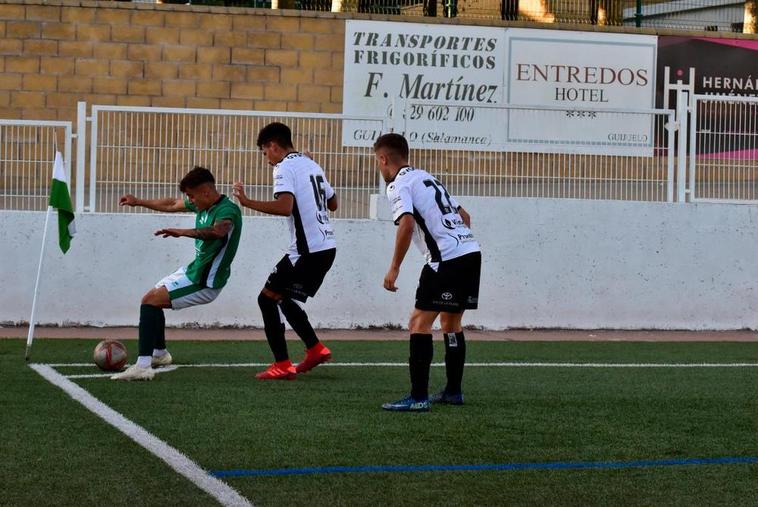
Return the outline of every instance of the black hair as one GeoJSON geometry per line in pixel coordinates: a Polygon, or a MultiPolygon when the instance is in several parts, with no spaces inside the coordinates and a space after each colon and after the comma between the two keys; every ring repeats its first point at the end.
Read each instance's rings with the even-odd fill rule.
{"type": "Polygon", "coordinates": [[[293,147],[291,129],[286,125],[279,122],[274,122],[267,125],[260,130],[256,143],[259,148],[268,143],[273,142],[280,146],[281,148],[288,149],[293,147]]]}
{"type": "Polygon", "coordinates": [[[210,170],[199,166],[196,166],[186,174],[179,183],[180,192],[184,192],[188,189],[193,189],[205,183],[215,184],[215,179],[210,170]]]}
{"type": "Polygon", "coordinates": [[[386,133],[388,134],[381,135],[375,142],[373,146],[374,151],[378,151],[380,149],[385,149],[389,151],[391,156],[396,156],[401,158],[407,162],[409,155],[409,149],[407,141],[402,135],[395,133],[386,133]]]}

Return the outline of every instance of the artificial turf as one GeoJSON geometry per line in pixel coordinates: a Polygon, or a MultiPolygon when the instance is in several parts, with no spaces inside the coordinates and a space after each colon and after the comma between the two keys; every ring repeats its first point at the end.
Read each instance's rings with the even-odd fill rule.
{"type": "MultiPolygon", "coordinates": [[[[604,462],[723,457],[758,457],[758,368],[613,368],[469,367],[464,380],[466,406],[435,406],[429,414],[401,414],[382,411],[379,405],[407,394],[407,367],[340,367],[324,366],[291,382],[263,382],[253,379],[254,368],[185,368],[161,374],[150,383],[119,383],[100,378],[74,380],[93,395],[181,451],[207,470],[264,470],[338,466],[459,465],[574,462],[604,462]]],[[[223,479],[257,505],[583,505],[720,504],[753,505],[758,503],[758,464],[727,464],[613,469],[593,469],[364,473],[239,477],[223,479]]],[[[0,343],[0,476],[3,505],[114,505],[138,504],[210,505],[214,500],[24,365],[22,341],[3,339],[0,343]]],[[[758,343],[682,343],[470,342],[468,362],[758,363],[758,343]]],[[[233,363],[269,361],[265,342],[181,342],[168,345],[177,363],[233,363]]],[[[330,342],[335,362],[405,362],[408,345],[397,342],[330,342]]],[[[94,340],[39,340],[35,343],[34,362],[89,362],[94,340]]],[[[436,389],[444,382],[444,368],[433,368],[431,386],[436,389]]],[[[60,373],[94,373],[92,368],[59,367],[60,373]]],[[[435,361],[442,361],[442,347],[437,344],[435,361]]]]}

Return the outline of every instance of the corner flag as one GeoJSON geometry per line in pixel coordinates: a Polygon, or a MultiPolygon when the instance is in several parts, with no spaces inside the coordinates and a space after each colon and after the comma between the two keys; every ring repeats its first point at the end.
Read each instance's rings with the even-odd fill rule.
{"type": "Polygon", "coordinates": [[[70,241],[75,233],[74,214],[66,177],[64,169],[63,158],[60,152],[56,152],[53,170],[53,174],[50,193],[49,205],[58,210],[59,245],[64,255],[70,247],[70,241]]]}
{"type": "Polygon", "coordinates": [[[73,208],[68,187],[64,166],[62,154],[56,150],[53,168],[53,174],[51,183],[49,201],[43,230],[39,264],[34,289],[31,314],[26,346],[25,360],[29,362],[35,327],[37,299],[38,294],[50,215],[53,208],[57,209],[58,213],[59,245],[64,255],[70,247],[70,242],[75,233],[73,208]]]}

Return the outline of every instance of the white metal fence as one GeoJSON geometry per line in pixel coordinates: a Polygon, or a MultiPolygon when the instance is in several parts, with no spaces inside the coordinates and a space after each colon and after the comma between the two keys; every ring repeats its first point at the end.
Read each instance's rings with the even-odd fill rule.
{"type": "Polygon", "coordinates": [[[70,183],[71,175],[72,122],[59,121],[0,120],[0,209],[23,210],[45,210],[48,204],[49,188],[52,177],[52,169],[56,151],[61,151],[64,156],[66,172],[70,183]]]}
{"type": "Polygon", "coordinates": [[[196,164],[212,169],[221,192],[231,194],[231,184],[237,181],[245,182],[249,196],[254,199],[271,199],[272,171],[256,145],[257,134],[262,127],[275,120],[289,124],[293,132],[293,143],[299,149],[309,151],[326,172],[340,199],[340,207],[334,214],[334,218],[360,218],[368,216],[370,197],[379,187],[379,174],[374,166],[372,150],[365,148],[342,147],[342,121],[348,119],[378,131],[386,130],[384,118],[363,118],[324,114],[133,107],[93,106],[91,116],[89,189],[88,210],[104,212],[146,212],[145,208],[119,208],[118,199],[122,194],[131,193],[148,199],[178,194],[177,183],[196,164]]]}
{"type": "MultiPolygon", "coordinates": [[[[543,129],[532,138],[522,135],[494,141],[481,149],[441,149],[432,141],[412,150],[412,163],[432,171],[458,196],[538,197],[662,201],[689,201],[758,202],[758,98],[694,96],[688,101],[686,91],[680,90],[676,113],[668,110],[620,110],[564,109],[530,106],[497,106],[494,110],[503,122],[518,120],[522,124],[534,124],[543,129]],[[651,135],[645,142],[628,150],[612,139],[578,140],[570,137],[589,123],[575,122],[586,116],[601,124],[622,125],[642,121],[651,135]]],[[[149,198],[178,195],[177,182],[195,164],[211,167],[223,192],[229,193],[232,182],[244,181],[252,198],[267,199],[271,196],[271,170],[255,145],[258,130],[270,121],[283,121],[293,128],[295,147],[312,152],[340,194],[341,206],[334,218],[369,218],[373,194],[381,193],[382,186],[370,147],[343,147],[343,123],[373,132],[402,131],[408,135],[414,128],[409,110],[414,104],[405,104],[405,115],[397,119],[348,117],[343,115],[95,106],[87,119],[86,104],[80,104],[78,134],[72,135],[72,123],[0,120],[0,209],[38,210],[45,209],[55,149],[63,150],[67,168],[70,172],[72,136],[77,138],[76,172],[71,186],[78,211],[119,212],[145,212],[140,208],[119,208],[117,199],[126,192],[149,198]]]]}
{"type": "Polygon", "coordinates": [[[689,188],[691,201],[731,202],[758,203],[758,97],[743,97],[694,95],[690,101],[691,133],[689,148],[689,188]]]}
{"type": "Polygon", "coordinates": [[[404,105],[404,114],[397,122],[398,128],[424,148],[412,150],[412,163],[436,174],[454,194],[473,196],[532,197],[656,201],[672,201],[674,197],[674,136],[676,128],[675,112],[671,110],[657,110],[562,108],[542,106],[502,105],[466,107],[410,102],[404,105]],[[458,108],[464,109],[473,130],[477,121],[488,126],[501,125],[500,130],[494,133],[492,127],[472,134],[487,142],[487,147],[481,151],[441,149],[425,139],[439,139],[441,132],[467,134],[466,126],[455,125],[455,119],[463,117],[458,108]],[[617,132],[637,132],[633,141],[628,140],[631,136],[617,132]],[[449,122],[412,120],[437,120],[444,114],[449,122]]]}

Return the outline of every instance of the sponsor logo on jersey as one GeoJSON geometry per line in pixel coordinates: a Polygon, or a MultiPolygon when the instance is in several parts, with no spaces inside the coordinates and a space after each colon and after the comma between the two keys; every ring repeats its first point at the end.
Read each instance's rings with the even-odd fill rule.
{"type": "Polygon", "coordinates": [[[316,215],[316,219],[320,224],[325,225],[329,223],[329,218],[328,213],[324,212],[317,212],[316,215]]]}
{"type": "Polygon", "coordinates": [[[453,230],[460,226],[466,225],[465,224],[462,219],[457,215],[450,216],[443,216],[441,220],[443,226],[448,229],[453,230]]]}

